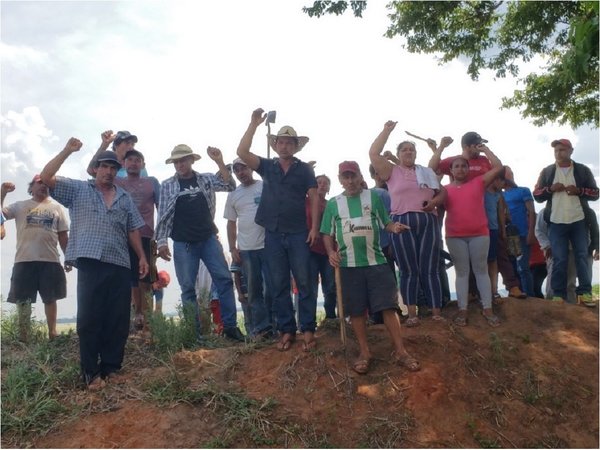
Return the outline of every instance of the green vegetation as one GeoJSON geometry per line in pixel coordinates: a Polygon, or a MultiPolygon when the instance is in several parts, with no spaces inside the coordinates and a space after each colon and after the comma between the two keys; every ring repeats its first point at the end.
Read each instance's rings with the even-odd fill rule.
{"type": "Polygon", "coordinates": [[[79,371],[77,359],[70,357],[76,350],[67,334],[49,342],[45,337],[47,333],[44,323],[33,321],[30,336],[30,343],[26,345],[18,341],[17,318],[13,316],[3,316],[1,322],[2,358],[3,377],[2,378],[1,409],[2,435],[15,439],[21,439],[26,435],[46,433],[58,421],[76,415],[79,409],[76,405],[71,403],[64,392],[74,388],[79,371]]]}

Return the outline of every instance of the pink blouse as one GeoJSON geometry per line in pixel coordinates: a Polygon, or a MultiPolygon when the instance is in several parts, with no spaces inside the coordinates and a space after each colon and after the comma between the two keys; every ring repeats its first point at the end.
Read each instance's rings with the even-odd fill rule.
{"type": "Polygon", "coordinates": [[[446,185],[447,196],[444,204],[446,211],[446,218],[445,223],[446,237],[469,237],[489,235],[488,223],[484,205],[485,186],[483,180],[483,176],[480,175],[458,186],[453,184],[446,185]]]}
{"type": "MultiPolygon", "coordinates": [[[[431,200],[435,194],[434,190],[429,188],[422,188],[418,186],[416,175],[415,168],[407,168],[401,165],[395,165],[387,184],[391,200],[391,214],[399,215],[408,212],[422,212],[423,202],[431,200]]],[[[433,213],[437,215],[435,209],[433,213]]]]}

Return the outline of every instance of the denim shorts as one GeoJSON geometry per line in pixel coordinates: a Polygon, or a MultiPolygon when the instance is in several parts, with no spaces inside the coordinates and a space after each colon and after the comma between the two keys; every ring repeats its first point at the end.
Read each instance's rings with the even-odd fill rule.
{"type": "Polygon", "coordinates": [[[399,309],[396,281],[394,275],[387,264],[382,265],[348,268],[340,267],[340,274],[344,312],[345,316],[355,317],[363,315],[367,310],[371,314],[390,309],[399,309]]]}

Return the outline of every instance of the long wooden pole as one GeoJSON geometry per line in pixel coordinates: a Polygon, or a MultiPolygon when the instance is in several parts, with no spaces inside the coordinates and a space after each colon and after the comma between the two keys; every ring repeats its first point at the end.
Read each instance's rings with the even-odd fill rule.
{"type": "Polygon", "coordinates": [[[342,291],[341,282],[340,271],[339,267],[335,267],[335,274],[337,305],[337,310],[340,323],[340,330],[341,340],[344,347],[346,346],[346,334],[345,317],[343,305],[342,291]]]}
{"type": "Polygon", "coordinates": [[[267,122],[268,131],[267,136],[267,159],[270,159],[270,139],[271,133],[270,128],[270,124],[271,123],[267,122]]]}

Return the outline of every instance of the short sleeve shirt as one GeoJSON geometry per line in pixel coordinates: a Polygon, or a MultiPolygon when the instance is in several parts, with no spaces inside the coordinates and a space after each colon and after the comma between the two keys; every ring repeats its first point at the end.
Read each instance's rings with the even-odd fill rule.
{"type": "Polygon", "coordinates": [[[467,237],[484,236],[489,235],[488,223],[484,205],[485,187],[483,177],[479,176],[460,185],[450,184],[446,186],[447,196],[444,204],[446,211],[446,219],[445,223],[446,237],[467,237]]]}
{"type": "Polygon", "coordinates": [[[48,198],[40,203],[32,199],[14,203],[4,208],[3,212],[7,219],[15,219],[17,234],[17,249],[15,257],[15,263],[36,261],[49,262],[60,262],[58,247],[58,233],[68,231],[68,223],[63,209],[60,205],[48,198]]]}
{"type": "Polygon", "coordinates": [[[385,210],[383,203],[377,194],[371,190],[365,189],[359,195],[353,196],[339,195],[329,200],[324,212],[320,232],[335,237],[339,247],[342,267],[363,267],[384,264],[388,263],[380,247],[380,229],[391,222],[385,210]]]}
{"type": "MultiPolygon", "coordinates": [[[[479,155],[475,158],[468,160],[469,166],[469,172],[467,176],[467,181],[471,180],[476,177],[484,174],[491,170],[492,168],[490,161],[484,156],[479,155]]],[[[460,157],[460,155],[446,158],[441,161],[438,167],[438,172],[442,174],[447,175],[451,177],[450,168],[451,170],[452,163],[455,159],[460,157]]]]}
{"type": "Polygon", "coordinates": [[[130,260],[128,246],[128,232],[144,227],[144,222],[130,195],[120,187],[115,186],[116,192],[112,205],[107,207],[101,193],[95,186],[95,180],[83,181],[63,177],[56,177],[56,186],[51,192],[52,197],[64,206],[69,209],[71,220],[71,227],[68,245],[65,259],[77,265],[77,258],[89,258],[124,267],[130,268],[130,260]]]}
{"type": "Polygon", "coordinates": [[[227,199],[224,210],[224,218],[233,221],[237,221],[237,240],[238,248],[244,251],[264,249],[264,243],[265,231],[263,227],[255,223],[255,219],[261,197],[263,186],[263,181],[256,181],[249,186],[239,185],[234,192],[229,193],[227,199]]]}
{"type": "Polygon", "coordinates": [[[278,158],[272,159],[259,158],[260,162],[257,171],[263,180],[263,190],[255,221],[269,231],[285,233],[297,233],[307,230],[305,207],[305,200],[308,190],[317,187],[317,182],[312,168],[307,164],[295,158],[293,163],[285,174],[282,169],[278,158]]]}
{"type": "Polygon", "coordinates": [[[529,201],[533,202],[533,197],[530,190],[525,187],[513,187],[504,191],[504,198],[508,206],[511,218],[511,223],[518,228],[520,236],[527,236],[529,228],[528,227],[528,215],[526,206],[526,202],[529,201]]]}

